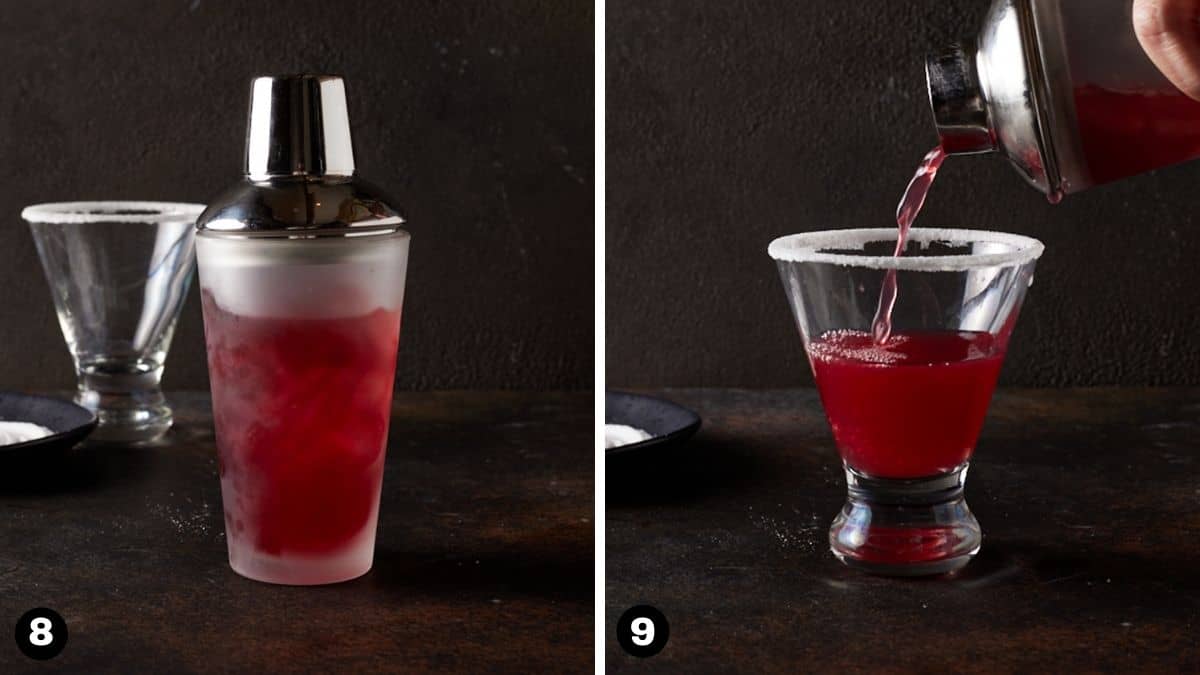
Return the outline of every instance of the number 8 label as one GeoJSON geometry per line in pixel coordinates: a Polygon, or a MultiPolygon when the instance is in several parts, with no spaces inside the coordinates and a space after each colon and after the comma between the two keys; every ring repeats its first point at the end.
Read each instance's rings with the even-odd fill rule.
{"type": "Polygon", "coordinates": [[[32,630],[29,637],[29,642],[33,645],[39,647],[45,647],[53,642],[53,637],[51,632],[52,624],[49,618],[42,617],[36,617],[29,623],[32,630]]]}
{"type": "Polygon", "coordinates": [[[67,642],[69,633],[66,622],[58,612],[44,607],[40,607],[28,611],[19,618],[15,627],[15,640],[20,651],[29,658],[39,660],[52,659],[62,652],[67,642]]]}

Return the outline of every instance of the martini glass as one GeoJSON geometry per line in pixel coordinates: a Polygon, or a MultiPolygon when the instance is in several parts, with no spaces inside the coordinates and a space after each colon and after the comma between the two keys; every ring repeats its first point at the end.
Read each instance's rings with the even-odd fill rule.
{"type": "Polygon", "coordinates": [[[74,361],[78,385],[75,402],[97,413],[100,425],[91,440],[118,443],[146,443],[161,437],[172,424],[172,413],[159,386],[174,329],[195,265],[193,228],[204,205],[179,203],[103,201],[41,204],[25,207],[21,216],[28,222],[38,251],[66,343],[74,361]]]}
{"type": "Polygon", "coordinates": [[[1020,309],[1044,246],[1035,239],[1009,234],[968,230],[912,229],[903,257],[893,257],[895,228],[815,232],[779,238],[770,245],[769,254],[776,260],[846,473],[848,498],[829,531],[833,555],[848,565],[874,573],[893,575],[941,574],[961,568],[979,551],[982,534],[962,495],[967,471],[1020,309]],[[894,271],[899,290],[892,316],[892,336],[878,345],[871,334],[881,287],[890,271],[894,271]]]}

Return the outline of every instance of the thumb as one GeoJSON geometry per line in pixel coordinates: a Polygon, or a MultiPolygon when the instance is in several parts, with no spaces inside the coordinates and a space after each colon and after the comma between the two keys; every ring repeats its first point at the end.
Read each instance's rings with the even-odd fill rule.
{"type": "Polygon", "coordinates": [[[1191,98],[1200,100],[1200,0],[1135,0],[1133,7],[1133,20],[1135,32],[1142,47],[1155,65],[1171,83],[1191,98]]]}

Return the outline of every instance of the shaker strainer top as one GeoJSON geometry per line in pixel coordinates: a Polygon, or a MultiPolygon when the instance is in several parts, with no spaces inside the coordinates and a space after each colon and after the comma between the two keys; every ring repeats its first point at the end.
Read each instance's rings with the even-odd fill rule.
{"type": "Polygon", "coordinates": [[[214,199],[196,223],[199,234],[206,236],[307,238],[395,233],[407,221],[380,190],[356,177],[344,83],[339,76],[305,74],[257,77],[252,83],[243,180],[214,199]]]}

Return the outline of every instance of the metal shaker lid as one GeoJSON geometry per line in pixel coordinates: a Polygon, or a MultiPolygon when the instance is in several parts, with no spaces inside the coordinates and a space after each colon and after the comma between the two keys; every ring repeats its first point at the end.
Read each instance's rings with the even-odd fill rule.
{"type": "Polygon", "coordinates": [[[245,174],[252,179],[263,179],[286,176],[351,176],[355,168],[343,78],[327,75],[259,76],[252,83],[245,158],[245,174]]]}
{"type": "Polygon", "coordinates": [[[293,238],[360,235],[394,232],[406,221],[381,191],[356,177],[344,83],[340,76],[304,74],[257,77],[252,83],[243,180],[213,200],[196,223],[201,234],[243,237],[286,237],[293,238]]]}
{"type": "Polygon", "coordinates": [[[927,57],[926,68],[930,104],[941,141],[947,154],[967,154],[1002,151],[1026,181],[1043,193],[1054,194],[1061,189],[1061,178],[1050,133],[1049,104],[1044,74],[1041,66],[1033,14],[1028,0],[994,0],[977,40],[962,42],[927,57]]]}

